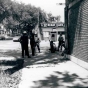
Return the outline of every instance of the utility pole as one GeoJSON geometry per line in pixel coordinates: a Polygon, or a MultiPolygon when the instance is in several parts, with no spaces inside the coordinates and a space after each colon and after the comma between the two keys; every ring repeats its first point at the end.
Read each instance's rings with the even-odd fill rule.
{"type": "Polygon", "coordinates": [[[39,9],[38,12],[38,28],[39,26],[39,17],[40,13],[39,15],[39,9]]]}

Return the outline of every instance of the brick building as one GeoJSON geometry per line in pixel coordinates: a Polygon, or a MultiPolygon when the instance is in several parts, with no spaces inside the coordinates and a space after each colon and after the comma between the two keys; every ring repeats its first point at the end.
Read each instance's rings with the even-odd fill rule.
{"type": "Polygon", "coordinates": [[[68,47],[68,54],[70,59],[79,65],[80,65],[85,68],[88,69],[88,0],[66,0],[66,3],[65,14],[66,12],[65,16],[66,30],[67,34],[67,38],[68,44],[67,43],[68,47]]]}

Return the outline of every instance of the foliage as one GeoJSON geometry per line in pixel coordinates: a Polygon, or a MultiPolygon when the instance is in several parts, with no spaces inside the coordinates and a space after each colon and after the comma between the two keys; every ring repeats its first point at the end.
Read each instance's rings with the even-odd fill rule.
{"type": "Polygon", "coordinates": [[[20,30],[24,30],[22,29],[29,31],[31,30],[29,29],[33,29],[36,25],[37,23],[38,25],[38,20],[41,24],[41,22],[45,22],[46,20],[46,13],[39,8],[37,8],[33,6],[29,5],[31,4],[26,5],[22,3],[19,4],[19,3],[9,0],[0,0],[0,23],[2,23],[6,28],[7,29],[11,29],[13,31],[18,30],[16,29],[20,30]],[[39,20],[38,18],[39,16],[39,20]]]}

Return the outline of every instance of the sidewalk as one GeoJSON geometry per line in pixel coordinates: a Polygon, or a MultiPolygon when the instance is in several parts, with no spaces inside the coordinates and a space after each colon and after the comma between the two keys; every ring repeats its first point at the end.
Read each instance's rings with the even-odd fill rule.
{"type": "MultiPolygon", "coordinates": [[[[24,66],[24,68],[22,70],[22,74],[21,81],[19,85],[19,88],[88,88],[88,71],[74,63],[69,60],[64,59],[62,56],[60,56],[58,52],[50,54],[52,53],[49,52],[45,52],[42,50],[44,52],[36,56],[29,60],[30,59],[25,59],[24,66]]],[[[42,43],[46,46],[47,44],[42,43]]],[[[45,49],[44,46],[43,49],[45,49]]]]}
{"type": "MultiPolygon", "coordinates": [[[[50,53],[49,50],[49,42],[42,41],[40,44],[41,46],[41,53],[38,53],[36,50],[36,56],[35,56],[31,58],[25,58],[24,62],[24,66],[23,68],[19,70],[15,69],[15,70],[10,69],[11,73],[15,73],[13,75],[16,74],[13,79],[14,79],[15,87],[16,86],[18,82],[19,84],[18,86],[20,86],[17,88],[88,88],[88,71],[74,63],[69,60],[67,60],[63,57],[59,55],[61,54],[58,52],[54,53],[50,53]],[[18,81],[17,76],[19,78],[20,78],[19,75],[23,75],[21,77],[21,79],[20,83],[18,81]],[[16,83],[15,80],[16,80],[17,80],[16,83]]],[[[15,60],[19,55],[20,57],[20,51],[19,53],[17,48],[14,52],[14,48],[13,50],[9,51],[10,55],[8,55],[8,58],[2,57],[0,57],[4,60],[5,59],[10,60],[8,59],[12,60],[14,59],[15,60]],[[9,57],[12,56],[14,57],[9,57]],[[17,55],[14,55],[15,54],[17,55]]],[[[17,44],[18,46],[16,47],[19,47],[19,44],[17,44]]],[[[12,77],[12,75],[10,76],[12,77]]]]}
{"type": "Polygon", "coordinates": [[[84,69],[69,61],[69,62],[62,63],[55,65],[38,65],[31,67],[27,67],[22,70],[22,80],[19,85],[19,88],[88,88],[88,71],[87,71],[84,69]]]}

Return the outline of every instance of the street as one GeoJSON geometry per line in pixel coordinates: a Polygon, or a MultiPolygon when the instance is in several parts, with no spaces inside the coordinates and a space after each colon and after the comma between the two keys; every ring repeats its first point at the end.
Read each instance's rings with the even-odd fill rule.
{"type": "Polygon", "coordinates": [[[20,48],[20,43],[18,42],[13,42],[13,40],[0,40],[0,49],[3,50],[17,50],[15,49],[20,48]]]}
{"type": "MultiPolygon", "coordinates": [[[[21,45],[20,42],[13,42],[13,40],[2,40],[0,41],[0,58],[1,56],[12,56],[13,58],[14,56],[21,57],[21,45]]],[[[49,50],[49,42],[47,42],[45,43],[45,41],[43,41],[40,43],[41,48],[44,48],[45,47],[45,50],[48,47],[49,50]]],[[[31,50],[30,50],[31,48],[30,48],[30,43],[29,43],[29,50],[31,54],[31,50]]],[[[44,49],[42,51],[44,50],[44,49]]],[[[30,42],[30,41],[29,41],[30,42]]],[[[37,51],[36,51],[37,52],[37,51]]]]}
{"type": "MultiPolygon", "coordinates": [[[[36,56],[29,58],[25,57],[24,60],[24,65],[22,69],[11,68],[7,71],[11,71],[12,73],[7,78],[9,79],[8,84],[11,86],[7,87],[3,87],[6,88],[87,88],[88,86],[88,71],[72,62],[70,60],[66,60],[63,56],[60,55],[60,52],[52,53],[50,53],[49,48],[49,42],[42,41],[40,44],[41,48],[41,53],[38,53],[37,49],[36,52],[36,56]],[[10,81],[11,80],[13,81],[10,81]]],[[[14,42],[11,40],[7,41],[0,41],[0,58],[2,54],[2,58],[4,56],[18,58],[16,57],[21,57],[21,50],[20,43],[18,42],[14,42]]],[[[3,81],[7,83],[6,79],[3,81]]],[[[30,50],[30,54],[31,56],[31,52],[30,50]]],[[[30,49],[30,44],[29,47],[30,49]]],[[[2,78],[4,78],[3,76],[2,78]]],[[[3,88],[2,86],[1,88],[3,88]]]]}
{"type": "Polygon", "coordinates": [[[7,57],[20,57],[21,53],[20,55],[21,51],[21,47],[19,42],[13,42],[13,40],[2,40],[4,41],[0,41],[0,58],[4,57],[2,56],[7,57]]]}

